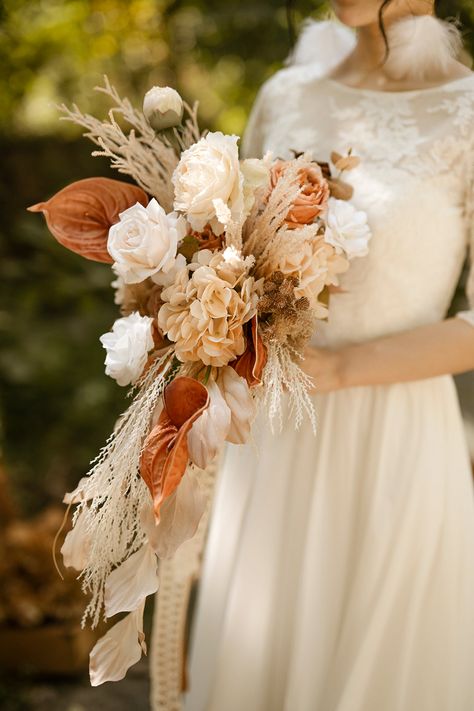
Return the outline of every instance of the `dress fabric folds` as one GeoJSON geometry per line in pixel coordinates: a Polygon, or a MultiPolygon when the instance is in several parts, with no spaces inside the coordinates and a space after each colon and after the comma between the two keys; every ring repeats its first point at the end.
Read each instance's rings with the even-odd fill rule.
{"type": "MultiPolygon", "coordinates": [[[[189,688],[184,697],[184,711],[474,711],[474,494],[468,450],[453,378],[446,376],[381,386],[355,387],[313,396],[318,422],[316,437],[307,421],[295,432],[289,413],[285,413],[283,431],[272,434],[262,412],[251,444],[227,447],[218,476],[192,623],[189,653],[189,688]]],[[[294,151],[312,151],[317,160],[328,160],[332,150],[345,154],[350,147],[362,163],[346,177],[354,186],[353,203],[367,211],[373,235],[368,256],[358,259],[340,281],[343,292],[331,295],[328,321],[320,325],[312,338],[315,346],[338,347],[445,319],[473,238],[474,112],[474,75],[429,89],[392,93],[348,88],[322,74],[320,64],[310,62],[281,69],[259,90],[244,141],[246,156],[260,156],[270,149],[276,157],[290,158],[294,151]]],[[[471,265],[467,309],[457,314],[474,326],[474,272],[471,265]]]]}
{"type": "Polygon", "coordinates": [[[252,446],[228,448],[217,484],[195,620],[190,671],[191,690],[185,705],[185,711],[410,711],[467,710],[474,708],[474,504],[469,464],[455,388],[450,376],[407,384],[349,389],[314,398],[318,413],[318,433],[316,439],[307,423],[296,435],[289,426],[274,437],[264,426],[258,439],[259,455],[252,446]]]}

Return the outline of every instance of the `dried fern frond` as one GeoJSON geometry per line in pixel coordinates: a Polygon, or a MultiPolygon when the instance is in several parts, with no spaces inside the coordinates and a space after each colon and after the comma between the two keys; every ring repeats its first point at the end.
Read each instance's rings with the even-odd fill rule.
{"type": "Polygon", "coordinates": [[[275,339],[268,343],[268,357],[264,373],[263,404],[267,409],[272,432],[274,432],[274,419],[278,418],[280,432],[283,427],[282,401],[285,391],[289,398],[290,414],[294,416],[295,430],[301,426],[305,414],[309,417],[314,433],[316,433],[317,425],[315,409],[310,394],[311,390],[314,385],[312,378],[305,373],[296,362],[294,358],[302,358],[301,354],[287,344],[283,345],[275,339]]]}
{"type": "Polygon", "coordinates": [[[144,536],[140,523],[140,512],[143,506],[150,502],[150,495],[146,485],[139,474],[139,463],[142,447],[150,425],[150,419],[172,369],[173,351],[169,350],[151,366],[138,385],[138,391],[131,405],[118,421],[116,428],[99,454],[91,463],[92,467],[86,478],[81,481],[82,500],[74,513],[74,522],[82,515],[89,544],[86,566],[81,573],[83,592],[91,594],[91,599],[85,611],[82,624],[90,617],[94,628],[98,624],[103,606],[105,581],[110,572],[143,544],[144,536]]]}
{"type": "MultiPolygon", "coordinates": [[[[178,162],[178,157],[174,148],[165,136],[156,134],[147,121],[142,111],[134,108],[128,98],[121,98],[108,79],[104,76],[104,87],[95,87],[95,90],[112,98],[113,105],[109,112],[107,120],[102,121],[89,114],[84,114],[74,103],[71,109],[63,104],[57,108],[63,113],[62,119],[70,121],[86,129],[85,136],[100,148],[91,154],[95,156],[105,156],[109,158],[112,166],[121,173],[131,176],[143,190],[157,199],[167,212],[173,208],[173,186],[171,182],[171,176],[178,162]],[[118,114],[131,128],[127,134],[116,120],[118,114]]],[[[185,104],[188,116],[181,133],[174,129],[175,139],[183,150],[200,138],[196,115],[197,111],[197,103],[192,108],[185,104]]]]}

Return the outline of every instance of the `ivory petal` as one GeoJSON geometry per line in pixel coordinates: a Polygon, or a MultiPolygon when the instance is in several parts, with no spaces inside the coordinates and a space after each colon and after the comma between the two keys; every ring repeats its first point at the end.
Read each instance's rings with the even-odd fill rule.
{"type": "Polygon", "coordinates": [[[104,601],[106,616],[111,617],[117,613],[136,610],[148,595],[155,593],[159,587],[159,579],[156,556],[151,546],[146,543],[117,568],[110,573],[105,584],[105,596],[104,601]]]}
{"type": "Polygon", "coordinates": [[[203,470],[215,457],[226,438],[231,424],[231,412],[215,381],[211,379],[207,386],[209,397],[209,405],[194,423],[188,434],[188,451],[191,461],[203,470]]]}
{"type": "Polygon", "coordinates": [[[86,512],[82,511],[79,515],[73,527],[68,533],[60,550],[63,557],[63,562],[66,567],[71,567],[78,571],[82,571],[87,563],[89,548],[89,538],[87,533],[85,524],[86,520],[86,512]]]}
{"type": "Polygon", "coordinates": [[[250,434],[251,425],[256,413],[255,403],[246,380],[242,377],[229,365],[221,369],[218,382],[221,392],[231,412],[231,418],[230,427],[227,436],[227,441],[237,444],[243,444],[247,441],[250,434]]]}
{"type": "Polygon", "coordinates": [[[206,506],[205,496],[194,474],[188,469],[175,492],[164,500],[161,509],[160,523],[156,526],[152,505],[142,512],[142,525],[147,534],[151,546],[159,558],[171,558],[182,543],[194,536],[206,506]]]}
{"type": "Polygon", "coordinates": [[[124,678],[129,668],[141,659],[143,648],[143,618],[144,602],[139,609],[129,614],[109,629],[103,637],[99,639],[90,654],[89,672],[91,685],[97,686],[107,681],[118,681],[124,678]]]}

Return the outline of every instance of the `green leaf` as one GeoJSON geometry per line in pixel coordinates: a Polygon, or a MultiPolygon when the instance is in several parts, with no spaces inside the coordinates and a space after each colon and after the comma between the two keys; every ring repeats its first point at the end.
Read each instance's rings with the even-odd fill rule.
{"type": "Polygon", "coordinates": [[[188,262],[190,262],[194,253],[198,250],[199,246],[199,241],[192,235],[187,235],[183,240],[181,245],[177,251],[184,256],[188,262]]]}

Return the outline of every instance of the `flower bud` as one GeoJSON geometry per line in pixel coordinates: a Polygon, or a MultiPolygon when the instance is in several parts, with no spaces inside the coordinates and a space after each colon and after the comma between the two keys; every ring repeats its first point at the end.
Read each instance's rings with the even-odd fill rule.
{"type": "Polygon", "coordinates": [[[181,123],[183,115],[183,102],[181,97],[177,91],[170,87],[164,87],[154,86],[146,93],[144,98],[143,109],[144,114],[151,127],[156,131],[161,131],[178,125],[181,123]]]}

